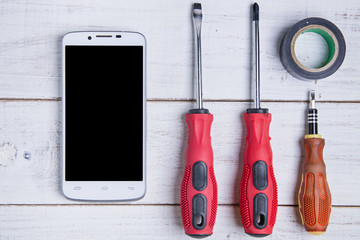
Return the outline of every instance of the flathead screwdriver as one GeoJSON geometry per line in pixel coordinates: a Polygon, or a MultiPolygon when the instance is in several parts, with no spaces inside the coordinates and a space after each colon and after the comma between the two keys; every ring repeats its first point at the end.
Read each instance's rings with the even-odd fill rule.
{"type": "Polygon", "coordinates": [[[326,176],[326,167],[323,158],[323,149],[326,141],[318,133],[318,111],[316,108],[315,91],[309,91],[309,98],[308,121],[308,132],[303,141],[306,156],[304,162],[302,169],[302,180],[299,192],[298,200],[299,202],[299,209],[305,229],[308,232],[314,234],[320,234],[325,232],[329,222],[331,207],[331,195],[326,176]]]}
{"type": "Polygon", "coordinates": [[[257,3],[253,3],[253,8],[252,31],[253,34],[252,39],[253,44],[252,48],[252,79],[255,83],[256,89],[255,104],[254,108],[248,108],[244,116],[247,131],[245,148],[244,153],[244,166],[240,186],[240,211],[243,224],[246,233],[253,236],[262,237],[271,234],[276,220],[277,208],[278,201],[277,194],[277,186],[273,169],[272,152],[270,143],[269,130],[271,119],[271,115],[266,108],[261,108],[260,103],[260,68],[259,61],[260,57],[259,44],[259,7],[257,3]]]}
{"type": "Polygon", "coordinates": [[[202,238],[212,235],[217,213],[217,185],[215,177],[213,159],[213,153],[210,134],[213,117],[209,110],[203,108],[202,91],[201,54],[201,34],[202,8],[200,3],[195,3],[193,6],[192,18],[194,27],[195,53],[195,63],[194,76],[197,87],[196,104],[197,108],[189,110],[189,112],[186,116],[186,120],[189,132],[189,136],[185,156],[185,170],[181,186],[181,211],[185,233],[190,236],[196,238],[202,238]]]}

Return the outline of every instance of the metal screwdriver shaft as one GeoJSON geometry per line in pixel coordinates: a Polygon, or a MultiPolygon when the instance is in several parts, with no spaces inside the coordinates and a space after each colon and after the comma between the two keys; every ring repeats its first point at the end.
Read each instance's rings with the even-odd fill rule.
{"type": "Polygon", "coordinates": [[[253,6],[253,13],[252,30],[253,42],[252,40],[253,45],[253,49],[252,54],[253,52],[253,59],[252,57],[253,63],[253,69],[252,67],[253,75],[253,79],[255,79],[256,86],[255,99],[255,108],[260,109],[260,63],[259,58],[260,60],[259,39],[259,8],[258,4],[255,3],[253,6]]]}
{"type": "Polygon", "coordinates": [[[318,112],[316,108],[315,99],[315,91],[310,91],[309,94],[309,100],[308,119],[308,134],[318,134],[318,112]]]}
{"type": "Polygon", "coordinates": [[[198,109],[202,109],[203,107],[202,86],[202,75],[201,46],[201,31],[202,13],[201,4],[197,3],[194,4],[193,15],[194,32],[195,50],[195,59],[194,80],[197,84],[197,89],[196,87],[197,93],[196,104],[198,109]]]}

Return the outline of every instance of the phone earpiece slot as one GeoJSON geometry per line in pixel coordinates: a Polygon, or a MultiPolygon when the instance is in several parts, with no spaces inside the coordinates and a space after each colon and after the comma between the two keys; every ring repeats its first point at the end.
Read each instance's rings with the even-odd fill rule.
{"type": "Polygon", "coordinates": [[[103,37],[108,38],[106,37],[110,38],[113,36],[111,35],[96,35],[96,37],[98,37],[102,38],[103,37]]]}

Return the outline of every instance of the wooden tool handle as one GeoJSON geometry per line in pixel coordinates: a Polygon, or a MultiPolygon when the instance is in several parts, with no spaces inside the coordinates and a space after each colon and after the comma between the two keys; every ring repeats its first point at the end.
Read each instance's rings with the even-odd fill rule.
{"type": "Polygon", "coordinates": [[[325,232],[329,222],[331,207],[331,196],[326,177],[326,167],[323,158],[323,150],[325,142],[324,138],[305,138],[303,143],[306,155],[304,162],[302,176],[302,181],[299,193],[299,209],[305,229],[310,233],[316,234],[320,234],[325,232]]]}

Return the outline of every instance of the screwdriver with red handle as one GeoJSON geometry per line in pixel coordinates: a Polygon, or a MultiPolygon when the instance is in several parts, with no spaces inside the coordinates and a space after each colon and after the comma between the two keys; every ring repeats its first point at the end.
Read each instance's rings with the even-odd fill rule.
{"type": "Polygon", "coordinates": [[[299,209],[305,229],[308,232],[314,234],[321,234],[325,232],[329,222],[331,207],[331,195],[326,176],[326,167],[323,158],[323,149],[326,141],[318,133],[318,112],[315,106],[315,91],[309,91],[309,98],[308,121],[308,132],[303,141],[306,156],[304,162],[302,170],[302,180],[298,197],[299,205],[299,209]]]}
{"type": "Polygon", "coordinates": [[[270,143],[269,130],[271,119],[271,115],[266,108],[260,108],[260,87],[259,48],[259,7],[257,3],[253,3],[253,20],[252,24],[253,38],[253,56],[252,77],[256,84],[256,89],[255,108],[249,108],[244,115],[247,130],[246,143],[244,153],[244,166],[240,186],[240,197],[239,202],[242,221],[246,233],[256,237],[262,237],[271,234],[276,220],[278,200],[277,195],[277,187],[276,180],[274,175],[272,157],[272,151],[270,143]]]}
{"type": "Polygon", "coordinates": [[[194,76],[197,83],[197,108],[190,110],[186,116],[186,120],[189,132],[189,137],[185,157],[186,166],[181,186],[181,211],[185,233],[190,236],[196,238],[202,238],[212,235],[216,217],[217,209],[217,185],[214,172],[213,155],[210,132],[213,119],[213,115],[208,110],[203,108],[202,91],[201,54],[201,31],[202,11],[201,4],[195,3],[193,6],[193,19],[195,38],[195,65],[194,76]]]}

